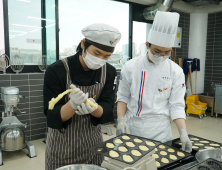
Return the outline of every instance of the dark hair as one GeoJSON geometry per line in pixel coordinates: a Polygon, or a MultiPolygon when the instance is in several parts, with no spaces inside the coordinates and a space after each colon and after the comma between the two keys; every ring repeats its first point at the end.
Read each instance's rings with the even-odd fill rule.
{"type": "MultiPolygon", "coordinates": [[[[76,50],[77,53],[79,53],[79,55],[82,55],[83,48],[82,50],[81,46],[81,42],[80,42],[76,50]]],[[[84,46],[85,47],[84,50],[86,50],[91,44],[87,41],[85,41],[84,46]]]]}
{"type": "Polygon", "coordinates": [[[152,44],[150,43],[148,43],[148,45],[150,48],[152,44]]]}

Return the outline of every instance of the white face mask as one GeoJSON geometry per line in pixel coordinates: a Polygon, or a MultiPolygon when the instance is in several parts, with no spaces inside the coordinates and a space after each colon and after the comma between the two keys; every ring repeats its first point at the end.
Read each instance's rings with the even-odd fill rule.
{"type": "Polygon", "coordinates": [[[151,61],[156,65],[158,65],[165,61],[166,59],[170,57],[171,56],[163,56],[153,55],[150,50],[148,50],[148,54],[151,61]]]}
{"type": "MultiPolygon", "coordinates": [[[[105,64],[106,64],[106,61],[108,60],[101,59],[92,55],[87,52],[87,49],[86,51],[87,53],[85,57],[83,57],[83,54],[82,57],[85,63],[89,69],[96,70],[100,68],[105,64]]],[[[85,51],[83,49],[82,53],[85,51]]]]}

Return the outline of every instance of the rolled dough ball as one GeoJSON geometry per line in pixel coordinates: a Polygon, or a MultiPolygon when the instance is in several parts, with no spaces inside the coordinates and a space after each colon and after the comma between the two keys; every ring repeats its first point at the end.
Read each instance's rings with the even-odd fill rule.
{"type": "Polygon", "coordinates": [[[191,143],[193,143],[195,142],[191,140],[191,143]]]}
{"type": "Polygon", "coordinates": [[[190,138],[190,140],[193,140],[196,141],[200,139],[196,138],[190,138]]]}
{"type": "Polygon", "coordinates": [[[174,155],[170,155],[170,157],[169,155],[170,159],[175,160],[177,160],[177,157],[174,155]]]}
{"type": "Polygon", "coordinates": [[[149,146],[155,146],[155,143],[154,143],[150,141],[146,141],[146,144],[149,146]]]}
{"type": "Polygon", "coordinates": [[[120,144],[124,143],[123,142],[122,140],[118,139],[117,140],[116,138],[115,143],[120,144]]]}
{"type": "Polygon", "coordinates": [[[156,166],[159,167],[161,166],[159,162],[157,160],[156,162],[156,166]]]}
{"type": "Polygon", "coordinates": [[[123,146],[120,146],[119,148],[118,146],[118,150],[122,152],[127,152],[129,150],[125,147],[123,146]]]}
{"type": "Polygon", "coordinates": [[[159,148],[163,149],[167,148],[163,145],[159,145],[159,148]]]}
{"type": "Polygon", "coordinates": [[[126,162],[133,162],[133,158],[129,155],[123,155],[123,160],[126,162]]]}
{"type": "Polygon", "coordinates": [[[214,150],[214,147],[210,146],[212,147],[209,146],[205,146],[206,149],[210,149],[213,148],[214,150]]]}
{"type": "Polygon", "coordinates": [[[169,160],[167,158],[163,158],[162,157],[161,162],[165,163],[169,163],[169,160]]]}
{"type": "Polygon", "coordinates": [[[140,144],[139,149],[143,151],[148,151],[149,149],[149,148],[143,145],[141,145],[140,144]]]}
{"type": "Polygon", "coordinates": [[[142,140],[136,138],[136,139],[133,140],[137,143],[142,143],[142,140]]]}
{"type": "Polygon", "coordinates": [[[156,149],[155,147],[155,151],[158,151],[157,147],[156,149]]]}
{"type": "Polygon", "coordinates": [[[175,150],[171,148],[170,149],[169,147],[168,152],[172,153],[176,151],[175,150]]]}
{"type": "Polygon", "coordinates": [[[125,135],[121,137],[125,140],[129,140],[131,138],[125,135]]]}
{"type": "Polygon", "coordinates": [[[178,151],[177,154],[178,156],[183,157],[185,156],[185,154],[181,152],[178,151]]]}
{"type": "Polygon", "coordinates": [[[126,145],[129,147],[135,147],[135,144],[131,142],[126,142],[126,145]]]}
{"type": "Polygon", "coordinates": [[[195,143],[194,145],[200,146],[204,146],[204,144],[200,143],[195,143]]]}
{"type": "Polygon", "coordinates": [[[196,146],[192,146],[192,148],[196,149],[200,148],[196,146]]]}
{"type": "Polygon", "coordinates": [[[219,147],[221,145],[217,144],[209,144],[212,146],[219,147]]]}
{"type": "Polygon", "coordinates": [[[163,151],[161,151],[160,154],[165,156],[166,154],[167,156],[167,152],[163,151]]]}
{"type": "Polygon", "coordinates": [[[141,156],[142,154],[137,150],[133,150],[131,151],[132,155],[137,156],[141,156]]]}
{"type": "Polygon", "coordinates": [[[207,141],[200,141],[200,143],[210,143],[207,141]]]}
{"type": "Polygon", "coordinates": [[[118,157],[119,157],[119,155],[116,151],[112,151],[112,149],[109,153],[110,156],[115,158],[118,157]]]}
{"type": "Polygon", "coordinates": [[[116,146],[112,143],[107,143],[106,146],[108,148],[114,148],[116,146]]]}
{"type": "Polygon", "coordinates": [[[159,155],[157,154],[153,154],[152,157],[157,158],[159,158],[159,155]]]}
{"type": "Polygon", "coordinates": [[[179,145],[182,145],[182,143],[179,143],[179,145]]]}

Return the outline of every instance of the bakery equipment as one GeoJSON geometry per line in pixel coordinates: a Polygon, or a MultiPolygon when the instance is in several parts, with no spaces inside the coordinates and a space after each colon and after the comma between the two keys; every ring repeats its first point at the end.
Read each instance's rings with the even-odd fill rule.
{"type": "Polygon", "coordinates": [[[201,150],[198,152],[197,152],[195,156],[198,162],[202,162],[209,158],[212,158],[216,160],[221,162],[222,164],[222,149],[216,148],[214,149],[207,149],[201,150]]]}
{"type": "Polygon", "coordinates": [[[13,71],[17,73],[15,74],[17,74],[23,70],[24,66],[24,59],[18,55],[14,55],[14,56],[10,58],[10,66],[13,71]]]}
{"type": "Polygon", "coordinates": [[[2,68],[3,72],[3,74],[6,74],[6,69],[10,66],[10,62],[9,58],[6,54],[2,54],[0,57],[0,68],[2,68]]]}
{"type": "MultiPolygon", "coordinates": [[[[222,144],[217,142],[216,142],[206,139],[196,136],[190,134],[188,135],[190,139],[192,142],[193,152],[195,152],[195,153],[200,150],[214,148],[222,149],[222,144]]],[[[178,140],[175,140],[175,144],[180,145],[181,143],[180,144],[180,139],[176,139],[178,140]]]]}
{"type": "Polygon", "coordinates": [[[156,170],[157,168],[156,161],[158,160],[157,158],[155,162],[155,158],[151,156],[156,152],[156,153],[160,153],[162,151],[166,151],[168,155],[164,156],[162,155],[161,159],[162,158],[169,156],[169,152],[167,150],[170,148],[174,149],[175,153],[180,152],[184,154],[184,156],[180,158],[178,157],[179,158],[175,161],[171,160],[168,161],[170,162],[165,164],[160,162],[160,167],[158,167],[158,169],[162,169],[168,166],[172,166],[175,163],[189,156],[190,156],[190,154],[182,151],[174,147],[169,146],[157,141],[144,138],[133,135],[127,134],[124,133],[116,137],[99,144],[90,149],[93,152],[108,157],[108,159],[103,161],[102,166],[111,170],[121,170],[127,167],[130,167],[135,168],[138,170],[156,170]],[[133,160],[131,162],[127,162],[123,157],[126,155],[130,156],[133,160]],[[114,157],[110,155],[110,151],[114,151],[118,153],[118,157],[114,157]],[[134,150],[138,151],[142,154],[138,156],[133,155],[132,151],[134,150]],[[124,152],[120,151],[120,147],[124,147],[128,150],[124,152]],[[130,142],[134,144],[135,146],[130,147],[129,143],[126,142],[130,142]],[[144,150],[141,146],[145,146],[149,149],[148,150],[144,150]],[[165,149],[163,148],[158,148],[158,147],[162,145],[164,145],[165,149]],[[120,140],[123,142],[121,143],[117,142],[116,140],[120,140]],[[106,145],[108,144],[112,144],[110,146],[106,145]],[[125,139],[127,135],[128,139],[125,139]],[[157,149],[159,150],[155,151],[156,147],[157,149]]]}
{"type": "Polygon", "coordinates": [[[51,63],[49,57],[46,56],[48,55],[43,55],[43,56],[39,58],[38,65],[40,70],[44,72],[45,72],[47,68],[51,63]]]}
{"type": "Polygon", "coordinates": [[[29,153],[28,156],[30,157],[34,157],[36,156],[34,146],[25,140],[25,134],[24,129],[26,128],[26,124],[22,124],[17,118],[18,117],[12,116],[12,115],[14,107],[22,113],[26,113],[25,112],[21,112],[17,107],[18,101],[19,103],[20,98],[25,98],[21,95],[19,95],[19,89],[15,87],[1,87],[1,92],[0,99],[4,102],[5,112],[2,113],[2,119],[3,119],[0,125],[0,140],[1,138],[0,147],[0,165],[2,165],[2,155],[1,151],[14,151],[19,150],[25,148],[27,149],[29,153]],[[5,118],[5,114],[7,115],[5,118]]]}
{"type": "Polygon", "coordinates": [[[218,114],[222,114],[222,104],[221,106],[222,100],[222,85],[218,84],[216,84],[215,87],[216,87],[215,94],[215,107],[216,119],[218,116],[218,114]]]}
{"type": "Polygon", "coordinates": [[[200,163],[196,164],[193,166],[192,166],[186,170],[222,170],[222,162],[216,161],[218,160],[213,159],[209,158],[211,159],[208,159],[200,163]]]}
{"type": "Polygon", "coordinates": [[[100,167],[96,165],[86,164],[72,164],[74,165],[69,165],[62,167],[61,167],[55,170],[107,170],[107,169],[100,167]]]}

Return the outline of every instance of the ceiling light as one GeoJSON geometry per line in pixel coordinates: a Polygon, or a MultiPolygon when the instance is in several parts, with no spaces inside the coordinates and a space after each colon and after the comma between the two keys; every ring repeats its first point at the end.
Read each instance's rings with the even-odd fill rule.
{"type": "Polygon", "coordinates": [[[36,19],[41,20],[43,20],[51,22],[55,22],[55,20],[45,19],[41,18],[33,17],[28,16],[28,18],[36,19]]]}
{"type": "Polygon", "coordinates": [[[33,32],[41,30],[42,29],[38,29],[34,30],[29,32],[33,32]]]}
{"type": "Polygon", "coordinates": [[[17,36],[21,36],[26,34],[28,33],[23,33],[25,34],[20,34],[17,36]]]}
{"type": "Polygon", "coordinates": [[[15,26],[27,27],[38,28],[43,28],[41,27],[32,26],[26,25],[14,24],[11,24],[15,26]]]}
{"type": "Polygon", "coordinates": [[[30,3],[30,1],[26,0],[16,0],[19,1],[26,2],[30,3]]]}

